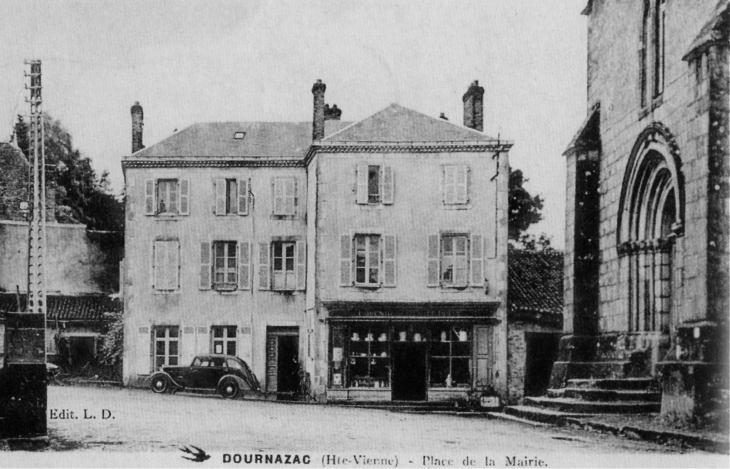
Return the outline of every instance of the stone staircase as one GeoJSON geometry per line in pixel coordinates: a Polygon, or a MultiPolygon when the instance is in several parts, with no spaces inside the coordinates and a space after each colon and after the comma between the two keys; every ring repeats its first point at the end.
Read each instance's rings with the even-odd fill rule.
{"type": "Polygon", "coordinates": [[[661,396],[656,379],[649,377],[637,378],[570,379],[563,388],[549,389],[547,395],[542,397],[525,397],[524,405],[505,408],[505,412],[511,415],[547,423],[560,423],[560,420],[569,417],[582,417],[595,414],[620,414],[657,413],[661,409],[661,396]]]}

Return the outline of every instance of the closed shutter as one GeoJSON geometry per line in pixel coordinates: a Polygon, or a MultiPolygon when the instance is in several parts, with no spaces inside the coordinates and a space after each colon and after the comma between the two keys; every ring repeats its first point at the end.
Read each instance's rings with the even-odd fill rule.
{"type": "Polygon", "coordinates": [[[393,204],[394,198],[394,174],[392,166],[384,166],[383,169],[382,182],[383,180],[382,191],[382,204],[393,204]]]}
{"type": "Polygon", "coordinates": [[[471,285],[474,286],[484,286],[484,247],[483,236],[481,235],[472,234],[471,239],[471,285]]]}
{"type": "Polygon", "coordinates": [[[212,265],[211,258],[211,243],[207,242],[202,242],[200,245],[200,279],[199,288],[202,290],[209,290],[211,286],[212,265]]]}
{"type": "Polygon", "coordinates": [[[155,215],[155,181],[151,179],[145,180],[145,215],[155,215]]]}
{"type": "Polygon", "coordinates": [[[395,235],[384,235],[383,264],[384,276],[383,287],[396,287],[396,239],[395,235]]]}
{"type": "Polygon", "coordinates": [[[251,252],[252,244],[248,242],[238,242],[239,278],[239,289],[244,290],[251,290],[251,252]]]}
{"type": "Polygon", "coordinates": [[[179,193],[180,215],[189,215],[190,207],[190,181],[186,179],[181,179],[179,186],[179,193]]]}
{"type": "Polygon", "coordinates": [[[356,178],[357,182],[357,204],[368,204],[368,165],[358,165],[356,178]]]}
{"type": "Polygon", "coordinates": [[[464,204],[468,203],[468,167],[465,165],[461,165],[456,167],[456,198],[455,203],[464,204]]]}
{"type": "Polygon", "coordinates": [[[270,251],[268,243],[259,243],[259,290],[270,290],[270,251]]]}
{"type": "Polygon", "coordinates": [[[238,196],[238,215],[247,215],[249,210],[248,205],[248,198],[250,179],[242,178],[237,180],[238,196]]]}
{"type": "Polygon", "coordinates": [[[493,334],[494,328],[491,326],[477,326],[476,331],[477,345],[476,343],[477,383],[478,386],[488,386],[494,384],[494,365],[495,361],[494,352],[494,339],[493,334]]]}
{"type": "Polygon", "coordinates": [[[215,214],[220,216],[226,214],[226,183],[225,179],[215,179],[215,214]]]}
{"type": "Polygon", "coordinates": [[[136,342],[136,363],[135,370],[137,374],[149,374],[152,369],[151,358],[151,335],[149,327],[139,327],[136,342]]]}
{"type": "Polygon", "coordinates": [[[427,286],[432,287],[438,287],[440,284],[440,258],[439,239],[439,235],[428,235],[428,280],[427,286]]]}
{"type": "Polygon", "coordinates": [[[452,204],[456,203],[456,166],[445,166],[443,173],[443,181],[444,203],[447,204],[452,204]]]}
{"type": "Polygon", "coordinates": [[[340,242],[340,286],[350,286],[352,283],[351,277],[352,269],[352,249],[351,245],[352,239],[350,235],[341,235],[340,242]]]}
{"type": "Polygon", "coordinates": [[[294,178],[289,181],[287,187],[290,192],[290,196],[287,197],[287,213],[290,215],[296,215],[299,202],[299,196],[298,179],[294,178]]]}
{"type": "Polygon", "coordinates": [[[296,246],[296,290],[305,290],[306,286],[306,242],[302,241],[297,241],[296,246]]]}

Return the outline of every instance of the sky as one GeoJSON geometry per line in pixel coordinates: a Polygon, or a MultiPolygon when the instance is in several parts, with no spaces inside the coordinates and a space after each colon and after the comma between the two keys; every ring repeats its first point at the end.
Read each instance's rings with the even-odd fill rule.
{"type": "Polygon", "coordinates": [[[123,190],[122,157],[131,153],[131,105],[139,101],[145,113],[144,145],[151,145],[198,121],[309,121],[312,116],[312,84],[319,78],[327,84],[326,101],[343,109],[342,120],[360,121],[394,102],[436,117],[442,112],[452,121],[463,122],[462,96],[474,79],[485,88],[484,132],[514,142],[509,163],[526,174],[528,191],[545,197],[544,220],[530,231],[548,234],[557,248],[564,246],[565,164],[562,154],[586,115],[586,19],[580,14],[587,0],[371,1],[230,1],[217,0],[137,1],[3,0],[0,6],[0,141],[8,141],[16,113],[28,114],[25,59],[42,59],[44,111],[62,122],[72,135],[74,146],[91,159],[98,173],[108,169],[115,192],[123,190]]]}

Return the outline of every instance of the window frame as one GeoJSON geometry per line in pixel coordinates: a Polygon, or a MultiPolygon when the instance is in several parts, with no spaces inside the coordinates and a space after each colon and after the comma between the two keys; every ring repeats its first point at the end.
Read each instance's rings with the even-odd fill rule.
{"type": "Polygon", "coordinates": [[[181,287],[181,256],[182,254],[179,240],[172,238],[158,238],[153,241],[152,270],[152,276],[151,280],[153,290],[158,293],[169,293],[178,292],[181,287]],[[174,269],[174,287],[162,289],[158,281],[158,269],[162,267],[157,265],[158,251],[158,243],[164,243],[168,245],[166,248],[166,264],[164,267],[166,270],[170,268],[174,269]],[[168,265],[170,260],[169,254],[170,244],[174,244],[177,251],[177,264],[173,266],[168,265]]]}
{"type": "Polygon", "coordinates": [[[442,166],[442,179],[443,201],[444,206],[468,206],[469,202],[469,187],[470,169],[468,165],[464,164],[450,164],[442,166]],[[460,171],[463,171],[463,182],[459,182],[460,171]],[[449,181],[451,171],[453,171],[452,182],[449,181]],[[449,197],[450,189],[453,195],[453,197],[449,197]],[[460,191],[460,186],[464,187],[460,191]]]}
{"type": "Polygon", "coordinates": [[[159,178],[155,180],[155,208],[154,213],[158,216],[175,216],[180,215],[180,178],[159,178]],[[175,210],[161,210],[161,204],[166,203],[171,206],[173,197],[175,204],[175,210]],[[161,186],[163,185],[169,188],[164,193],[165,197],[162,197],[161,186]]]}
{"type": "Polygon", "coordinates": [[[293,218],[297,215],[298,207],[298,180],[296,176],[277,176],[272,179],[272,215],[275,217],[289,217],[293,218]],[[277,204],[280,199],[282,200],[280,207],[281,207],[281,211],[277,211],[277,204]],[[291,202],[291,212],[287,208],[289,199],[291,202]],[[291,190],[291,194],[287,194],[287,190],[290,186],[291,190]],[[277,191],[278,187],[282,188],[280,192],[277,191]]]}
{"type": "Polygon", "coordinates": [[[445,376],[451,376],[453,381],[457,383],[451,387],[456,388],[469,387],[474,379],[473,357],[474,351],[474,336],[470,325],[466,324],[437,323],[430,326],[429,356],[430,360],[428,386],[432,388],[447,388],[446,382],[436,381],[433,375],[436,368],[436,363],[447,363],[445,376]],[[465,371],[467,375],[467,380],[457,380],[458,376],[454,376],[454,361],[466,362],[465,371]],[[458,338],[457,330],[466,332],[467,340],[463,341],[458,338]],[[439,344],[444,352],[443,344],[449,344],[445,354],[438,354],[439,344]],[[446,340],[442,339],[442,332],[446,332],[446,340]],[[458,346],[454,344],[464,344],[464,346],[458,346]],[[466,348],[466,351],[460,350],[466,348]]]}
{"type": "Polygon", "coordinates": [[[273,240],[271,243],[271,289],[279,291],[293,291],[297,289],[297,242],[294,240],[273,240]],[[283,276],[284,280],[284,285],[277,285],[279,276],[283,276]],[[277,259],[281,259],[281,269],[276,268],[277,259]],[[287,256],[286,247],[291,247],[291,257],[287,256]],[[291,269],[287,269],[287,261],[291,259],[291,269]],[[277,250],[280,250],[281,257],[277,257],[277,250]],[[290,278],[291,284],[288,282],[290,278]]]}
{"type": "Polygon", "coordinates": [[[225,198],[225,215],[239,215],[238,207],[239,203],[238,198],[239,197],[238,192],[239,178],[225,178],[225,189],[226,193],[225,198]]]}
{"type": "Polygon", "coordinates": [[[367,191],[367,204],[377,205],[382,203],[383,199],[382,188],[383,180],[382,182],[383,175],[382,173],[383,169],[381,165],[367,165],[368,174],[367,191]],[[374,174],[375,175],[374,179],[374,183],[370,176],[374,174]],[[375,188],[375,193],[370,191],[375,188]]]}
{"type": "Polygon", "coordinates": [[[383,235],[379,233],[355,233],[352,238],[353,285],[360,287],[373,288],[378,288],[382,286],[382,278],[381,280],[383,255],[382,250],[382,241],[383,235]],[[358,266],[358,239],[362,239],[365,247],[364,256],[365,263],[363,267],[358,266]],[[377,252],[376,273],[375,282],[369,282],[372,260],[371,256],[377,252]],[[358,270],[364,269],[364,275],[365,281],[362,282],[358,281],[358,270]],[[373,247],[372,240],[376,240],[375,252],[372,251],[373,247]]]}
{"type": "Polygon", "coordinates": [[[180,340],[180,330],[179,326],[168,326],[161,325],[153,327],[153,337],[154,345],[153,349],[154,359],[154,370],[157,371],[163,366],[179,366],[181,357],[180,340]],[[172,342],[176,343],[177,353],[173,356],[170,351],[170,347],[172,342]],[[158,343],[161,343],[163,347],[163,354],[158,354],[158,343]],[[158,332],[164,330],[164,333],[162,337],[158,337],[158,332]],[[175,333],[174,337],[172,334],[173,330],[175,333]],[[160,358],[162,358],[162,363],[160,364],[160,358]],[[174,357],[174,363],[171,361],[174,357]]]}
{"type": "Polygon", "coordinates": [[[442,287],[447,288],[465,288],[469,286],[470,268],[470,236],[465,233],[446,233],[440,235],[439,245],[440,249],[439,258],[440,263],[439,270],[439,282],[442,287]],[[448,282],[445,279],[447,260],[446,247],[446,243],[450,243],[452,263],[452,281],[448,282]],[[463,270],[464,283],[456,283],[457,268],[463,270]],[[464,241],[464,249],[461,255],[457,253],[457,243],[462,237],[464,241]],[[456,267],[458,259],[463,259],[463,267],[456,267]]]}
{"type": "Polygon", "coordinates": [[[238,289],[238,269],[240,260],[238,253],[238,242],[229,240],[217,240],[212,242],[212,262],[211,283],[212,289],[222,291],[233,291],[238,289]],[[223,263],[222,272],[219,271],[218,264],[219,255],[218,254],[218,246],[223,246],[223,263]],[[218,274],[221,273],[223,276],[223,281],[218,283],[218,274]],[[234,259],[234,266],[230,268],[228,260],[234,259]],[[235,276],[233,281],[228,281],[231,274],[235,276]],[[234,252],[231,257],[231,250],[234,252]]]}
{"type": "Polygon", "coordinates": [[[214,326],[211,326],[210,330],[211,338],[211,353],[237,356],[238,350],[238,341],[237,326],[225,325],[218,325],[214,326]],[[231,345],[233,346],[234,353],[228,353],[231,345]],[[221,352],[218,352],[216,348],[217,344],[221,346],[221,352]],[[216,335],[217,331],[222,334],[218,337],[216,335]],[[231,331],[233,335],[230,335],[231,331]]]}

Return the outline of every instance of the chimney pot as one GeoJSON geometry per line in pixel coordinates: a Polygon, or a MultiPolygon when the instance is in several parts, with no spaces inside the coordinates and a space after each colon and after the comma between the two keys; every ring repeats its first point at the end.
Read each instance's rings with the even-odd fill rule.
{"type": "Polygon", "coordinates": [[[132,129],[132,154],[144,148],[143,141],[143,109],[139,102],[135,100],[135,104],[131,107],[132,129]]]}
{"type": "Polygon", "coordinates": [[[439,118],[445,120],[449,120],[445,115],[445,113],[441,112],[439,118]]]}

